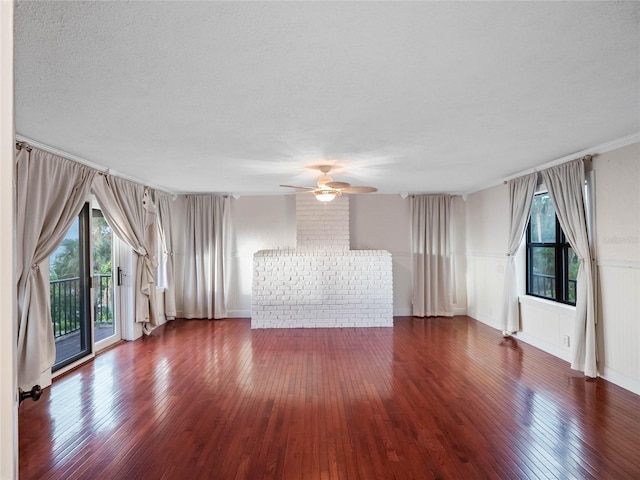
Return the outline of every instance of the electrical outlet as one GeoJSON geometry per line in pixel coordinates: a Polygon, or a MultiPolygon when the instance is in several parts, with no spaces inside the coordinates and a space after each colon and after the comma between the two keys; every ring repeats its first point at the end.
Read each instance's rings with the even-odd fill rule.
{"type": "Polygon", "coordinates": [[[563,335],[562,338],[562,343],[564,347],[570,347],[570,337],[567,335],[563,335]]]}

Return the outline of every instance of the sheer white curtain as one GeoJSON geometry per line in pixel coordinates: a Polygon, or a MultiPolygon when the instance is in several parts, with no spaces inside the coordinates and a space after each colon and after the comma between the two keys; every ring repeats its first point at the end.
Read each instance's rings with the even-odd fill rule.
{"type": "Polygon", "coordinates": [[[160,229],[161,254],[163,257],[161,264],[163,268],[162,274],[164,281],[164,299],[165,315],[168,321],[175,319],[176,315],[175,284],[175,267],[173,251],[173,237],[172,224],[173,220],[172,216],[174,197],[170,195],[160,192],[156,192],[156,199],[160,229]]]}
{"type": "Polygon", "coordinates": [[[216,319],[227,317],[226,309],[228,253],[229,198],[218,195],[188,195],[187,199],[187,211],[184,278],[183,287],[184,313],[186,318],[216,319]]]}
{"type": "Polygon", "coordinates": [[[411,205],[412,225],[411,223],[413,278],[412,315],[421,317],[428,316],[453,316],[452,303],[453,291],[451,269],[451,211],[452,197],[448,195],[418,195],[411,198],[411,205]]]}
{"type": "Polygon", "coordinates": [[[510,226],[509,232],[507,259],[505,267],[503,308],[502,315],[502,329],[504,335],[509,335],[519,330],[517,278],[515,256],[521,243],[529,221],[532,202],[535,191],[538,174],[534,173],[508,181],[509,182],[510,226]]]}
{"type": "Polygon", "coordinates": [[[55,344],[50,311],[49,278],[41,272],[41,265],[46,262],[61,242],[85,203],[96,171],[88,167],[36,149],[21,148],[16,155],[16,236],[19,240],[16,244],[16,261],[18,332],[17,351],[18,385],[27,391],[39,380],[41,373],[50,369],[55,361],[55,344]]]}
{"type": "Polygon", "coordinates": [[[595,312],[595,300],[590,247],[584,203],[584,193],[585,177],[584,164],[582,160],[576,160],[542,171],[541,173],[556,211],[560,225],[569,243],[580,260],[580,264],[577,276],[576,293],[576,312],[574,334],[574,346],[572,354],[572,368],[584,372],[586,376],[597,377],[595,312]]]}
{"type": "Polygon", "coordinates": [[[149,333],[159,322],[156,299],[156,287],[154,275],[157,264],[157,220],[156,209],[150,197],[148,189],[141,185],[116,177],[104,174],[95,175],[92,188],[107,221],[114,232],[122,240],[132,247],[137,255],[137,262],[134,299],[135,307],[135,320],[142,324],[144,333],[149,333]]]}

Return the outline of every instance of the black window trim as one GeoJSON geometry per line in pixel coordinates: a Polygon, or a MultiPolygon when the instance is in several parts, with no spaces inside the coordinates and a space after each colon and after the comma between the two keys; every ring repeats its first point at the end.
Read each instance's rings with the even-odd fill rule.
{"type": "MultiPolygon", "coordinates": [[[[529,218],[526,233],[526,295],[547,300],[572,306],[577,304],[569,300],[569,250],[571,247],[567,240],[556,214],[555,219],[555,229],[556,237],[554,242],[531,242],[531,218],[529,218]],[[540,295],[531,292],[533,273],[531,266],[533,251],[532,247],[541,247],[554,248],[555,254],[555,279],[556,283],[555,298],[540,295]]],[[[540,191],[535,193],[535,195],[549,194],[546,191],[540,191]]]]}

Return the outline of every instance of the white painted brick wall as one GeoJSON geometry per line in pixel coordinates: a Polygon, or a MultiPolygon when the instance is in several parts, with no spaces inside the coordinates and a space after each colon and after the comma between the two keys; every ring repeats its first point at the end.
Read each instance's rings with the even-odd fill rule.
{"type": "Polygon", "coordinates": [[[252,295],[252,328],[393,327],[393,295],[392,260],[390,252],[375,250],[349,250],[349,203],[347,195],[326,203],[320,202],[311,193],[296,194],[297,250],[266,250],[257,252],[254,256],[254,265],[252,295]]]}
{"type": "Polygon", "coordinates": [[[319,202],[312,193],[298,193],[296,197],[297,250],[349,250],[350,246],[349,231],[349,201],[348,196],[340,196],[329,202],[319,202]]]}
{"type": "Polygon", "coordinates": [[[317,253],[292,250],[268,250],[257,252],[254,257],[254,276],[252,296],[252,328],[296,328],[341,327],[389,327],[393,325],[393,291],[391,254],[385,251],[363,250],[317,253]]]}

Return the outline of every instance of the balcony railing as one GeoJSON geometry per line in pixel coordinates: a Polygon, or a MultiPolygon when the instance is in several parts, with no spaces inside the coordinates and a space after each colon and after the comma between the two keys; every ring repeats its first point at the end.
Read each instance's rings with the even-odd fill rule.
{"type": "MultiPolygon", "coordinates": [[[[554,275],[548,275],[533,273],[531,275],[531,281],[530,290],[532,294],[552,299],[555,299],[556,295],[556,280],[554,275]]],[[[568,279],[568,287],[569,291],[568,296],[569,301],[575,302],[576,280],[568,279]]]]}
{"type": "Polygon", "coordinates": [[[111,325],[113,321],[112,301],[113,297],[112,284],[112,278],[111,274],[100,274],[98,275],[94,275],[94,321],[97,327],[107,325],[111,325]]]}
{"type": "Polygon", "coordinates": [[[542,274],[532,273],[531,276],[531,293],[544,297],[551,298],[555,298],[556,292],[556,284],[554,275],[546,275],[542,274]]]}
{"type": "MultiPolygon", "coordinates": [[[[81,290],[79,277],[66,278],[68,279],[50,281],[50,290],[51,312],[55,339],[80,330],[81,318],[81,305],[80,300],[81,290]]],[[[108,274],[96,274],[94,278],[94,319],[97,326],[113,324],[113,315],[111,303],[112,295],[112,276],[108,274]]]]}

